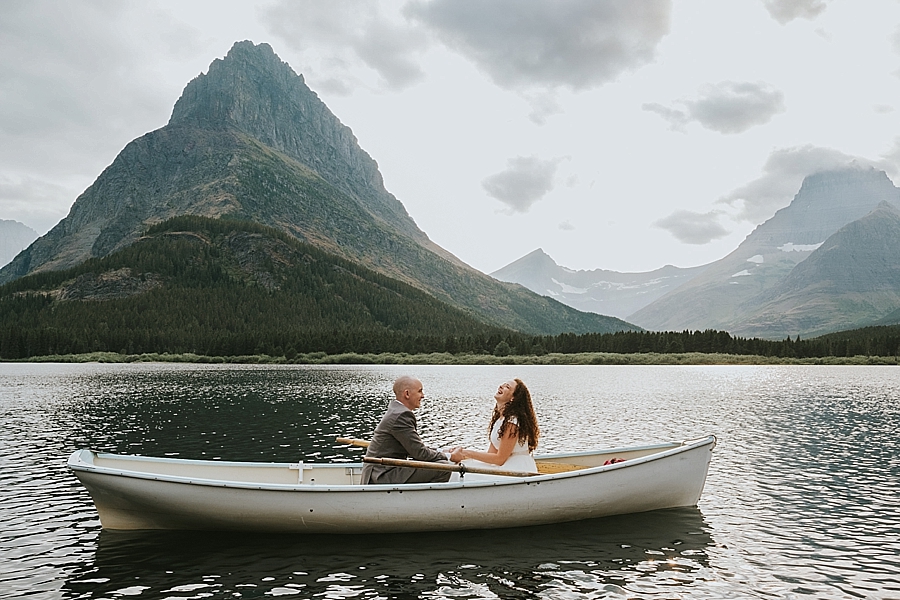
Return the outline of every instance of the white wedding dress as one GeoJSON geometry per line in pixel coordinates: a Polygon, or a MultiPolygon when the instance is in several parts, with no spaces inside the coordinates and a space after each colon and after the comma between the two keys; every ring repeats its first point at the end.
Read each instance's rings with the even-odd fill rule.
{"type": "MultiPolygon", "coordinates": [[[[496,465],[472,459],[467,459],[462,462],[467,467],[473,467],[524,472],[537,472],[536,464],[528,448],[527,444],[521,441],[517,441],[512,453],[503,465],[496,465]]],[[[492,429],[490,436],[490,440],[495,448],[499,448],[500,444],[500,438],[499,431],[504,421],[504,417],[497,420],[492,429]]],[[[517,424],[514,416],[509,422],[517,424]]]]}

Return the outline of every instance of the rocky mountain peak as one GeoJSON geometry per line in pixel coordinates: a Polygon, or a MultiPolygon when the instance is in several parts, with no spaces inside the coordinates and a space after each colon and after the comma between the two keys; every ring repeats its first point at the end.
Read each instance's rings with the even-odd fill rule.
{"type": "Polygon", "coordinates": [[[896,214],[900,214],[900,207],[896,206],[888,201],[881,201],[876,207],[873,212],[886,212],[896,214]]]}
{"type": "Polygon", "coordinates": [[[309,167],[332,185],[355,199],[373,216],[415,239],[425,242],[428,238],[416,225],[400,202],[385,189],[376,161],[360,147],[352,131],[338,119],[290,66],[279,58],[268,44],[243,41],[234,44],[224,58],[214,60],[206,74],[199,75],[188,84],[174,107],[168,126],[185,126],[209,129],[236,129],[309,167]]]}
{"type": "Polygon", "coordinates": [[[490,274],[498,280],[513,283],[517,283],[539,294],[548,296],[580,310],[615,316],[623,319],[668,292],[703,272],[706,266],[683,269],[668,265],[650,272],[626,273],[600,269],[588,270],[574,270],[558,265],[551,256],[539,248],[490,274]]]}
{"type": "Polygon", "coordinates": [[[252,133],[261,128],[264,135],[272,135],[271,125],[275,119],[286,117],[285,111],[302,110],[310,102],[322,104],[314,92],[306,86],[302,76],[297,74],[277,56],[269,45],[264,43],[256,45],[249,41],[236,42],[225,57],[213,60],[206,74],[201,74],[188,83],[173,109],[169,124],[233,125],[252,133]]]}
{"type": "Polygon", "coordinates": [[[542,248],[538,248],[493,273],[491,275],[503,281],[519,282],[513,276],[519,272],[527,272],[542,271],[546,269],[555,269],[559,266],[549,255],[544,252],[542,248]]]}
{"type": "Polygon", "coordinates": [[[854,189],[861,185],[888,186],[894,188],[892,183],[884,171],[878,170],[873,167],[864,167],[855,163],[842,168],[834,169],[816,172],[805,177],[795,198],[810,195],[819,195],[827,197],[842,188],[847,189],[854,189]]]}
{"type": "Polygon", "coordinates": [[[821,172],[807,176],[789,206],[780,210],[768,221],[759,226],[747,239],[755,245],[776,247],[786,243],[799,244],[819,244],[845,225],[866,215],[881,202],[885,201],[900,208],[900,190],[893,184],[884,171],[854,165],[849,167],[821,172]]]}

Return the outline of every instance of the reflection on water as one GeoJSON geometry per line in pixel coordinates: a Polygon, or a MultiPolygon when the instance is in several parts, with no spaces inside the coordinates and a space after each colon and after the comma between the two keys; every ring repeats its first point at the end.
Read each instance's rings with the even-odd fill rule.
{"type": "Polygon", "coordinates": [[[297,596],[323,598],[533,597],[548,598],[900,598],[900,438],[900,370],[880,367],[282,367],[166,365],[0,365],[0,513],[0,598],[177,598],[297,596]],[[387,536],[287,536],[162,532],[102,532],[90,498],[64,466],[67,455],[80,446],[121,453],[231,460],[304,461],[359,461],[360,449],[335,444],[334,436],[368,437],[382,415],[394,377],[408,370],[422,379],[427,396],[419,415],[419,430],[431,444],[484,446],[493,393],[499,382],[522,376],[532,391],[543,434],[539,451],[550,452],[718,435],[718,442],[700,507],[518,530],[387,536]]]}
{"type": "Polygon", "coordinates": [[[703,577],[707,568],[706,549],[712,541],[698,509],[682,509],[550,527],[459,533],[371,536],[278,536],[219,534],[101,532],[94,561],[72,575],[64,590],[77,598],[85,588],[96,594],[109,594],[131,577],[150,590],[205,591],[221,595],[301,591],[305,595],[323,594],[330,598],[369,595],[416,597],[431,593],[461,597],[484,597],[484,593],[534,595],[549,591],[589,596],[598,591],[622,590],[644,581],[649,585],[662,585],[672,581],[687,583],[703,577]]]}

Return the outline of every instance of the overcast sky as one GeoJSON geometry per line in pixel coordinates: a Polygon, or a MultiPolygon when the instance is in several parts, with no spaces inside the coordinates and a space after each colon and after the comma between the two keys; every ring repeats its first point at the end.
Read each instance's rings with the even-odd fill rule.
{"type": "Polygon", "coordinates": [[[66,215],[72,203],[130,140],[165,125],[184,85],[239,40],[266,42],[307,81],[379,165],[387,185],[430,238],[482,271],[491,272],[539,247],[568,268],[646,271],[670,264],[685,267],[709,263],[732,251],[752,229],[790,201],[806,174],[855,162],[883,169],[897,182],[900,166],[900,1],[888,0],[401,0],[390,3],[342,0],[194,1],[153,2],[3,0],[0,12],[0,219],[15,219],[43,234],[66,215]]]}

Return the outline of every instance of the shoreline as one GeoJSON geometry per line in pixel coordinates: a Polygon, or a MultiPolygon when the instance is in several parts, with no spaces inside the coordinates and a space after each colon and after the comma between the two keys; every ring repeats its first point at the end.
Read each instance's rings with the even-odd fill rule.
{"type": "Polygon", "coordinates": [[[654,353],[624,354],[593,352],[568,354],[550,353],[543,355],[522,355],[496,356],[489,354],[452,354],[446,353],[416,354],[394,353],[368,354],[349,353],[329,355],[322,352],[298,355],[292,358],[263,355],[223,356],[207,356],[188,353],[178,354],[159,353],[125,354],[110,352],[94,352],[82,354],[52,355],[0,361],[10,363],[129,363],[142,362],[216,364],[310,364],[374,365],[381,364],[425,365],[900,365],[900,356],[870,356],[799,358],[713,353],[678,353],[666,354],[654,353]]]}

